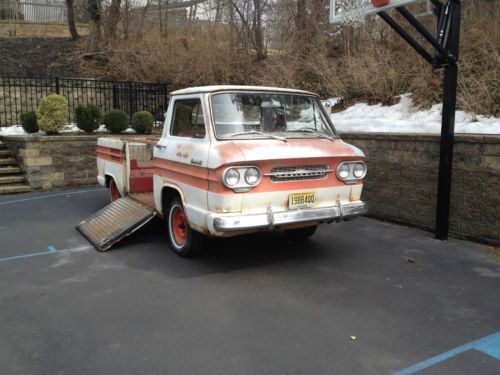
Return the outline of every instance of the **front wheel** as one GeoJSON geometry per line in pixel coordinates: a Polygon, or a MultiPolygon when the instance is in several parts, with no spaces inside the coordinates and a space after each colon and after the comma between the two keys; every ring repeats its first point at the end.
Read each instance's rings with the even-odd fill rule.
{"type": "Polygon", "coordinates": [[[305,240],[306,239],[311,236],[316,232],[317,228],[317,226],[310,226],[310,227],[288,230],[285,231],[285,234],[288,240],[295,241],[305,240]]]}
{"type": "Polygon", "coordinates": [[[168,208],[167,223],[168,235],[171,248],[179,255],[185,257],[193,256],[201,252],[203,245],[203,236],[189,227],[184,208],[181,199],[178,197],[174,197],[170,203],[168,208]]]}

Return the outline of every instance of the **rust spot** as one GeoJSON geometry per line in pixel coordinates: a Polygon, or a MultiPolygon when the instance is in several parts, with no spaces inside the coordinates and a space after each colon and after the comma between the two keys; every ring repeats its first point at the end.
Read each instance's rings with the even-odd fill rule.
{"type": "Polygon", "coordinates": [[[194,150],[195,145],[188,143],[184,143],[180,144],[177,144],[177,149],[176,156],[180,158],[189,158],[193,152],[194,150]]]}

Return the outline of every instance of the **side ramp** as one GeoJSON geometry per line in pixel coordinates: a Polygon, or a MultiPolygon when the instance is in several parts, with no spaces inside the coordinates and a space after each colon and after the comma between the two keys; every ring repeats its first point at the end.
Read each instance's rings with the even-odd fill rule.
{"type": "Polygon", "coordinates": [[[156,212],[154,208],[144,204],[128,196],[125,196],[113,202],[77,225],[76,229],[84,236],[100,251],[105,251],[109,249],[116,243],[125,237],[128,236],[143,226],[156,216],[156,212]]]}

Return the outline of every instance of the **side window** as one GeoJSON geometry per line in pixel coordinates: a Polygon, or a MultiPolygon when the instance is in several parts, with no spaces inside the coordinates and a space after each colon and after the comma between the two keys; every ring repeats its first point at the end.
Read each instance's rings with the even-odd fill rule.
{"type": "Polygon", "coordinates": [[[171,128],[171,135],[183,137],[204,138],[206,133],[203,112],[200,99],[181,99],[175,101],[174,106],[173,122],[171,128]]]}

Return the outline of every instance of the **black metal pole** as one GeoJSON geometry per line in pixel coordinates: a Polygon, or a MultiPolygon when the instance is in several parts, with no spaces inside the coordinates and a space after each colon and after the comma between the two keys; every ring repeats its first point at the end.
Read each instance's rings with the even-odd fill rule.
{"type": "Polygon", "coordinates": [[[395,9],[421,34],[444,58],[446,58],[449,63],[453,64],[457,64],[457,59],[453,52],[448,50],[440,44],[422,24],[404,7],[399,7],[395,9]]]}
{"type": "MultiPolygon", "coordinates": [[[[439,175],[435,230],[435,239],[444,240],[448,239],[449,226],[450,204],[453,153],[455,116],[457,91],[458,65],[454,64],[446,64],[444,75],[442,123],[440,147],[439,175]]],[[[451,12],[451,30],[447,47],[449,51],[458,61],[460,33],[461,0],[450,0],[453,1],[451,12]]]]}
{"type": "Polygon", "coordinates": [[[426,60],[431,64],[433,63],[432,57],[413,37],[407,32],[389,15],[383,11],[378,13],[379,16],[397,33],[418,53],[426,60]]]}

